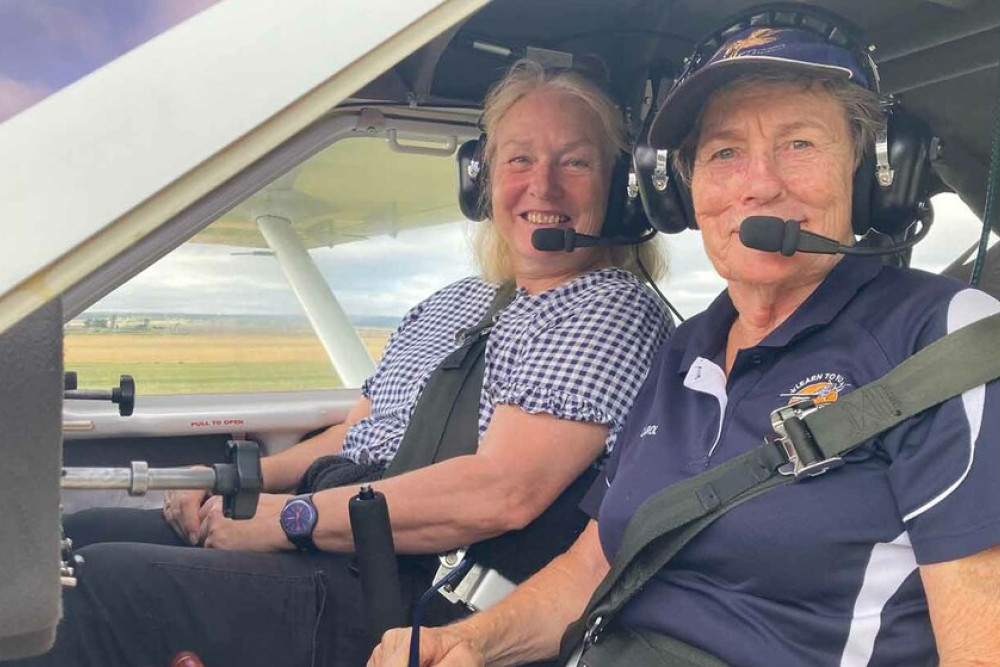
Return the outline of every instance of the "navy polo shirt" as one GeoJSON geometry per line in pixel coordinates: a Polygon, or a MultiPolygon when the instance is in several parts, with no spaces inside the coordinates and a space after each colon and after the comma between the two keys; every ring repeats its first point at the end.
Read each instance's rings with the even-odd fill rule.
{"type": "MultiPolygon", "coordinates": [[[[658,630],[700,647],[735,665],[936,665],[935,646],[917,565],[961,558],[1000,543],[1000,387],[993,383],[970,391],[901,424],[851,453],[848,465],[822,476],[779,488],[737,507],[701,533],[624,608],[620,618],[631,626],[658,630]]],[[[917,271],[884,267],[877,259],[846,256],[804,304],[756,347],[739,351],[728,380],[724,372],[725,341],[736,312],[725,292],[703,313],[685,323],[658,353],[605,471],[583,507],[599,519],[601,544],[610,561],[618,550],[627,521],[649,495],[758,446],[769,431],[770,411],[805,396],[828,402],[884,375],[907,357],[943,335],[1000,310],[997,300],[952,280],[917,271]]]]}

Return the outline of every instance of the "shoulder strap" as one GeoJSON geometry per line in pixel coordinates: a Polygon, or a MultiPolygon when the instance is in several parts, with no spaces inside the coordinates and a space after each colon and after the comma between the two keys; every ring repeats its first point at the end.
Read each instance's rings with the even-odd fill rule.
{"type": "Polygon", "coordinates": [[[701,474],[664,489],[642,504],[628,525],[609,573],[597,588],[583,615],[564,634],[561,654],[566,659],[582,639],[585,644],[595,641],[621,607],[689,541],[723,514],[744,502],[783,484],[821,474],[841,464],[843,455],[880,433],[917,414],[977,386],[1000,377],[1000,313],[978,321],[932,343],[877,380],[829,404],[818,406],[807,400],[771,413],[777,437],[765,439],[764,444],[701,474]]]}
{"type": "Polygon", "coordinates": [[[937,340],[903,362],[881,379],[864,386],[833,403],[804,417],[803,421],[814,437],[821,454],[828,458],[836,457],[906,419],[976,386],[984,384],[1000,376],[1000,313],[977,321],[937,340]]]}
{"type": "Polygon", "coordinates": [[[460,332],[460,346],[443,360],[430,376],[415,405],[402,440],[395,456],[388,467],[385,476],[390,477],[421,468],[451,457],[474,453],[478,446],[478,418],[484,368],[485,347],[497,314],[513,300],[516,290],[513,281],[501,285],[483,317],[474,327],[460,332]]]}

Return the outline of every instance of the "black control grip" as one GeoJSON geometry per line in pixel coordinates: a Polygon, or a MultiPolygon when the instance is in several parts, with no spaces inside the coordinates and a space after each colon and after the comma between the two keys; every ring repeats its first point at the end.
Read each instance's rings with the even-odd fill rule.
{"type": "Polygon", "coordinates": [[[360,493],[349,501],[349,512],[359,573],[361,580],[368,629],[373,638],[379,639],[386,630],[407,625],[403,603],[398,568],[385,496],[366,485],[361,487],[360,493]]]}
{"type": "Polygon", "coordinates": [[[212,489],[212,493],[223,497],[223,514],[228,518],[242,520],[253,518],[255,514],[263,484],[260,462],[260,453],[258,444],[253,441],[231,441],[227,441],[226,463],[219,463],[211,465],[216,475],[215,483],[212,489]]]}

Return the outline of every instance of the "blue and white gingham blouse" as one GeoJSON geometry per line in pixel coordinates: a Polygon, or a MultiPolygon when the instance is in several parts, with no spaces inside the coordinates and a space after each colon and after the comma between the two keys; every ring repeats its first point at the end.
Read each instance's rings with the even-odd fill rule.
{"type": "MultiPolygon", "coordinates": [[[[609,452],[654,355],[672,325],[660,302],[632,274],[620,269],[602,269],[582,275],[558,287],[533,296],[519,287],[513,302],[502,311],[487,343],[479,417],[480,441],[487,430],[497,405],[511,403],[530,413],[548,413],[563,419],[609,424],[606,447],[609,452]]],[[[345,436],[343,454],[359,462],[391,460],[400,443],[417,399],[434,368],[459,345],[455,334],[480,322],[498,288],[472,276],[445,287],[409,311],[390,340],[374,374],[363,383],[362,393],[372,401],[371,415],[355,424],[345,436]]]]}

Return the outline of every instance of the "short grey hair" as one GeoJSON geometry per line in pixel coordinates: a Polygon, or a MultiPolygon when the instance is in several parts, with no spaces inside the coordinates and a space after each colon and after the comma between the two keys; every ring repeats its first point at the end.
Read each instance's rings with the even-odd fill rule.
{"type": "MultiPolygon", "coordinates": [[[[518,102],[529,94],[551,91],[564,93],[582,101],[598,118],[602,129],[599,146],[609,179],[620,152],[629,150],[628,135],[621,112],[611,98],[595,82],[579,71],[571,70],[547,70],[535,61],[525,59],[514,63],[504,76],[490,90],[485,99],[481,124],[487,138],[483,151],[485,171],[480,188],[481,205],[485,211],[491,211],[490,190],[490,175],[496,152],[494,140],[496,130],[505,114],[518,102]]],[[[486,282],[499,283],[513,278],[508,246],[493,225],[485,221],[477,225],[472,243],[480,275],[486,282]]],[[[640,274],[636,262],[636,256],[655,280],[666,274],[666,263],[662,249],[656,239],[637,246],[615,246],[608,249],[610,264],[640,274]]]]}
{"type": "Polygon", "coordinates": [[[774,85],[787,85],[800,87],[804,90],[820,90],[832,96],[843,108],[849,126],[856,167],[860,164],[866,152],[873,152],[877,135],[885,132],[886,123],[878,94],[852,82],[838,74],[795,72],[779,68],[769,68],[765,66],[759,71],[738,77],[715,92],[709,97],[687,135],[672,155],[674,171],[686,184],[690,185],[696,149],[700,135],[703,112],[713,100],[724,94],[774,85]]]}

